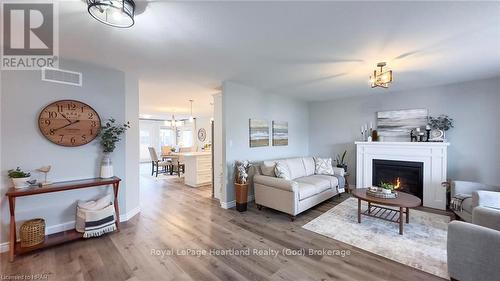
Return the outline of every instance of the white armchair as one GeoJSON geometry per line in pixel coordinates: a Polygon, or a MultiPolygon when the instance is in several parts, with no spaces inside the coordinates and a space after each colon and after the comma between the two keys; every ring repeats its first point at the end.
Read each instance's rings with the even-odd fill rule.
{"type": "Polygon", "coordinates": [[[451,181],[451,197],[455,196],[457,194],[462,194],[469,195],[473,196],[462,201],[462,212],[454,212],[462,219],[467,222],[472,222],[473,219],[472,216],[474,208],[481,206],[489,208],[495,208],[500,209],[500,187],[492,186],[479,183],[463,181],[451,181]]]}

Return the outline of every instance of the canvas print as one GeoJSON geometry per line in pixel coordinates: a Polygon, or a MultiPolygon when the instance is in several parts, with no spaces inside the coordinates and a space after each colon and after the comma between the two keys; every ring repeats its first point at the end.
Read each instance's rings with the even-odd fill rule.
{"type": "Polygon", "coordinates": [[[407,110],[385,111],[377,113],[377,131],[380,136],[389,137],[401,138],[402,137],[409,137],[410,131],[418,127],[423,128],[427,125],[428,119],[428,109],[409,109],[407,110]]]}
{"type": "Polygon", "coordinates": [[[273,121],[273,146],[287,146],[288,144],[288,122],[280,121],[273,121]]]}
{"type": "Polygon", "coordinates": [[[267,120],[257,119],[250,119],[249,121],[250,137],[250,147],[257,147],[268,146],[269,144],[269,127],[268,122],[267,120]]]}

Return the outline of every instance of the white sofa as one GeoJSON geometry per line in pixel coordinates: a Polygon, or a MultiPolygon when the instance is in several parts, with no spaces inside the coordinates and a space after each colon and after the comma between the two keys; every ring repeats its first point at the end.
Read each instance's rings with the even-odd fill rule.
{"type": "Polygon", "coordinates": [[[259,173],[255,175],[253,179],[255,192],[255,202],[260,209],[263,206],[271,208],[289,214],[293,221],[296,215],[344,191],[343,187],[339,188],[339,181],[336,176],[344,177],[344,169],[333,167],[335,176],[329,175],[315,175],[315,163],[313,157],[302,157],[300,158],[294,158],[278,160],[264,161],[260,167],[259,173]],[[291,180],[277,178],[274,173],[274,167],[278,161],[283,165],[287,167],[291,176],[291,180]]]}

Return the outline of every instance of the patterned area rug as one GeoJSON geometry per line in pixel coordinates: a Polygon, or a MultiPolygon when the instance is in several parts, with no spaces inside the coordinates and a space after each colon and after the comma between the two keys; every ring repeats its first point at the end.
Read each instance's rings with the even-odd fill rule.
{"type": "MultiPolygon", "coordinates": [[[[361,225],[357,221],[357,198],[348,198],[343,202],[306,224],[303,228],[376,254],[395,261],[444,278],[448,278],[446,258],[447,225],[449,221],[449,217],[416,210],[410,210],[410,223],[404,225],[404,235],[399,235],[399,224],[365,216],[361,218],[361,225]]],[[[367,203],[362,201],[362,210],[367,209],[367,203]]]]}

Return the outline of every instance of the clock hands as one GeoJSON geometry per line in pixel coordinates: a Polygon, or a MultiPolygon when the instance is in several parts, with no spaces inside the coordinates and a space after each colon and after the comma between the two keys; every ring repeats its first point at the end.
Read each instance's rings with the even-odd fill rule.
{"type": "Polygon", "coordinates": [[[63,116],[68,122],[72,123],[73,122],[62,113],[60,113],[62,117],[63,116]]]}
{"type": "Polygon", "coordinates": [[[68,124],[67,124],[61,127],[54,129],[53,128],[53,132],[55,132],[61,129],[65,128],[74,124],[80,122],[80,120],[77,120],[73,122],[69,121],[72,123],[68,124]]]}

